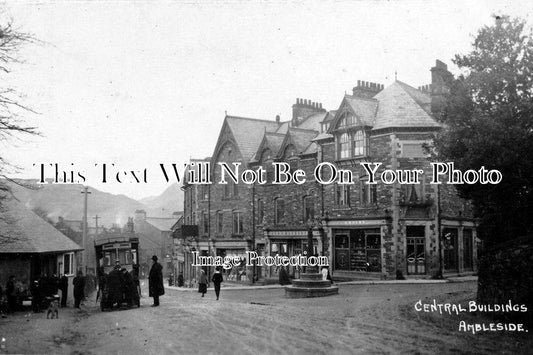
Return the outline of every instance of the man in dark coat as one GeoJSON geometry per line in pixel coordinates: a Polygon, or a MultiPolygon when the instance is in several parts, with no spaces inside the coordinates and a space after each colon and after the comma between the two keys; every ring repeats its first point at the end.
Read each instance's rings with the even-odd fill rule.
{"type": "Polygon", "coordinates": [[[79,270],[76,277],[73,280],[73,284],[74,288],[73,290],[75,302],[75,308],[80,308],[80,304],[82,299],[84,298],[85,282],[85,278],[81,270],[79,270]]]}
{"type": "Polygon", "coordinates": [[[279,281],[280,285],[287,285],[291,284],[288,273],[287,272],[285,268],[285,266],[281,266],[279,270],[279,281]]]}
{"type": "Polygon", "coordinates": [[[133,279],[130,273],[124,268],[121,269],[121,270],[124,288],[123,287],[124,299],[127,302],[129,307],[133,305],[135,297],[134,296],[134,291],[136,295],[136,287],[134,283],[133,279]]]}
{"type": "Polygon", "coordinates": [[[116,264],[114,268],[107,277],[107,284],[108,300],[110,307],[118,303],[119,307],[122,302],[123,298],[123,277],[120,270],[120,265],[116,264]]]}
{"type": "Polygon", "coordinates": [[[164,295],[164,291],[162,271],[162,267],[157,261],[158,259],[156,255],[152,256],[153,264],[150,270],[149,275],[149,297],[153,297],[154,301],[152,307],[159,306],[159,296],[164,295]]]}
{"type": "Polygon", "coordinates": [[[40,283],[36,280],[35,280],[32,285],[30,289],[32,300],[31,305],[32,303],[32,309],[34,313],[40,313],[41,299],[39,284],[40,283]]]}
{"type": "Polygon", "coordinates": [[[223,281],[223,277],[221,273],[220,268],[217,268],[212,278],[212,283],[213,281],[216,296],[216,300],[220,300],[219,299],[221,284],[223,281]]]}
{"type": "Polygon", "coordinates": [[[132,278],[136,288],[138,296],[141,297],[141,292],[139,276],[139,266],[138,264],[134,264],[132,268],[132,278]]]}
{"type": "Polygon", "coordinates": [[[64,275],[62,275],[59,281],[59,288],[61,291],[61,307],[66,307],[67,298],[68,292],[68,278],[64,275]]]}

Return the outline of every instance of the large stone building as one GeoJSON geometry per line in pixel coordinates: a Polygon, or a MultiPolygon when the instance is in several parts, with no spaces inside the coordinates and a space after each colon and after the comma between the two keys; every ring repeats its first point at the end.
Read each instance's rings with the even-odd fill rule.
{"type": "MultiPolygon", "coordinates": [[[[328,256],[333,278],[365,278],[428,277],[476,272],[476,224],[469,202],[459,198],[452,184],[430,184],[431,172],[430,159],[424,147],[443,126],[434,118],[441,108],[451,75],[439,60],[431,70],[432,84],[417,89],[397,80],[387,87],[380,84],[358,81],[351,95],[345,95],[335,111],[326,111],[320,103],[296,99],[291,120],[283,122],[277,117],[272,121],[226,116],[212,157],[203,161],[210,161],[213,185],[184,184],[185,198],[184,225],[198,225],[198,235],[189,240],[189,244],[205,255],[244,255],[246,250],[254,250],[263,255],[297,255],[307,250],[307,236],[311,229],[315,240],[313,253],[328,256]],[[264,167],[267,171],[267,184],[220,184],[219,162],[240,163],[239,169],[264,167]],[[418,184],[382,183],[368,184],[369,174],[362,166],[364,162],[381,164],[375,173],[378,178],[384,170],[407,170],[420,169],[424,171],[418,184]],[[287,162],[292,170],[302,169],[308,178],[304,184],[273,184],[272,167],[273,162],[287,162]],[[315,167],[328,163],[320,176],[327,180],[331,165],[351,176],[350,184],[320,183],[314,178],[315,167]]],[[[229,279],[250,281],[252,273],[261,278],[275,277],[276,269],[266,267],[258,271],[242,268],[229,272],[229,279]]],[[[298,278],[298,268],[290,268],[290,273],[298,278]]]]}

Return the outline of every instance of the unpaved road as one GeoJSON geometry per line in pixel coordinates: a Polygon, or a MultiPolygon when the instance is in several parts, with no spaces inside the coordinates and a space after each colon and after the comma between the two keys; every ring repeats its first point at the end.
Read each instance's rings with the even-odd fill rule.
{"type": "Polygon", "coordinates": [[[414,310],[414,303],[420,299],[427,301],[434,299],[450,302],[474,300],[476,282],[460,283],[403,285],[341,285],[339,296],[311,299],[285,299],[283,289],[241,290],[222,289],[221,301],[216,301],[211,288],[204,299],[196,292],[175,292],[162,297],[160,307],[150,308],[151,299],[141,298],[141,308],[121,311],[100,312],[92,299],[87,302],[81,311],[62,309],[59,320],[46,320],[43,313],[26,317],[24,313],[0,320],[0,337],[6,337],[6,351],[11,353],[156,354],[309,354],[426,353],[507,354],[528,353],[533,347],[533,342],[529,334],[491,333],[470,334],[458,331],[458,322],[463,319],[472,322],[475,317],[423,314],[414,310]]]}

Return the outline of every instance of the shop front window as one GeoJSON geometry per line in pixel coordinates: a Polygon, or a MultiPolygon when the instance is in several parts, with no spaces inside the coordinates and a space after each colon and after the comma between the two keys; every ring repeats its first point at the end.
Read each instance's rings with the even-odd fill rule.
{"type": "Polygon", "coordinates": [[[335,261],[334,265],[336,270],[345,270],[371,272],[381,272],[381,237],[379,228],[374,229],[364,229],[341,231],[337,232],[334,239],[335,257],[335,261]]]}

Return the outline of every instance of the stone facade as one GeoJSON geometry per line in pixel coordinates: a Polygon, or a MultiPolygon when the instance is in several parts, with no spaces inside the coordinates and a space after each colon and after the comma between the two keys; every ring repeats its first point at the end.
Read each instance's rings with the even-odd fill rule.
{"type": "MultiPolygon", "coordinates": [[[[359,82],[351,95],[345,95],[338,109],[327,112],[319,103],[298,99],[293,107],[293,117],[289,122],[255,120],[226,116],[213,157],[207,160],[211,164],[213,185],[185,184],[185,224],[198,224],[199,236],[194,241],[197,248],[210,255],[239,255],[248,249],[264,255],[296,255],[307,251],[308,231],[312,231],[314,240],[312,253],[328,256],[331,272],[334,278],[359,278],[434,277],[444,274],[462,274],[477,271],[476,224],[470,203],[459,198],[453,185],[431,183],[431,161],[424,147],[442,127],[434,118],[435,110],[442,106],[441,95],[435,105],[429,92],[441,94],[449,76],[444,64],[437,61],[438,70],[432,70],[432,86],[425,86],[419,90],[398,81],[387,87],[380,84],[359,82]],[[240,164],[241,169],[266,169],[266,184],[220,184],[220,162],[240,164]],[[368,184],[369,176],[361,163],[381,163],[375,176],[380,177],[385,170],[422,170],[420,182],[415,184],[387,183],[368,184]],[[292,171],[303,170],[307,179],[303,184],[273,184],[272,165],[286,161],[292,171]],[[315,168],[322,163],[329,163],[351,179],[347,184],[321,183],[314,178],[315,168]]],[[[241,269],[238,279],[251,281],[250,272],[260,279],[276,278],[276,268],[266,267],[260,270],[241,269]]],[[[289,274],[298,278],[299,268],[289,267],[289,274]]],[[[320,176],[327,181],[331,175],[326,168],[320,176]]]]}

